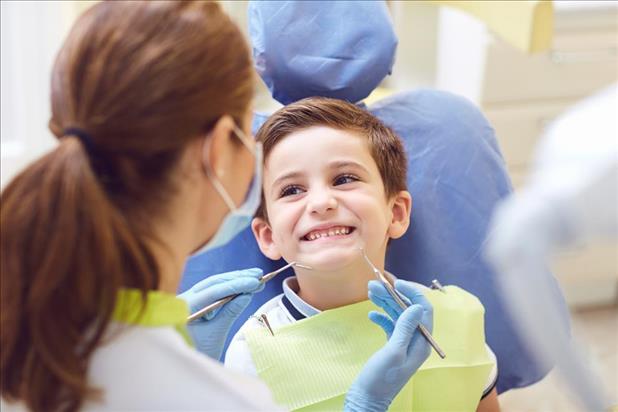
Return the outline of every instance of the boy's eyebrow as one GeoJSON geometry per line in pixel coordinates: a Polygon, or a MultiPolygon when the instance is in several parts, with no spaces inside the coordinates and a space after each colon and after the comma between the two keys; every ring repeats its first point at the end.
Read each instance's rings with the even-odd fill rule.
{"type": "Polygon", "coordinates": [[[340,161],[335,161],[330,163],[329,166],[330,168],[335,169],[347,167],[354,167],[359,168],[366,172],[367,173],[369,173],[369,171],[365,166],[360,163],[354,161],[346,160],[342,160],[340,161]]]}

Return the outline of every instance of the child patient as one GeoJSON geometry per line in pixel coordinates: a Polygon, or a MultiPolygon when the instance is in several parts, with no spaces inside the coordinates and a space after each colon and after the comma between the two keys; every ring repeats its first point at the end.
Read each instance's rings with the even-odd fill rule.
{"type": "MultiPolygon", "coordinates": [[[[386,338],[378,326],[368,320],[367,313],[377,308],[368,299],[368,287],[376,296],[384,292],[359,251],[361,247],[375,266],[383,271],[388,240],[401,237],[408,229],[412,202],[406,183],[407,161],[402,143],[395,133],[367,111],[346,102],[324,98],[308,98],[289,105],[274,113],[260,129],[256,138],[263,143],[265,161],[262,205],[251,225],[261,251],[268,257],[310,266],[312,270],[295,268],[295,276],[283,280],[283,293],[263,305],[242,327],[233,339],[226,354],[225,365],[260,377],[269,385],[276,399],[292,409],[315,410],[341,410],[343,403],[343,394],[368,357],[385,343],[386,338]]],[[[484,341],[483,308],[477,298],[452,285],[436,291],[416,284],[433,305],[433,336],[446,353],[445,360],[432,353],[391,405],[391,410],[498,410],[495,386],[497,371],[495,356],[484,341]]]]}

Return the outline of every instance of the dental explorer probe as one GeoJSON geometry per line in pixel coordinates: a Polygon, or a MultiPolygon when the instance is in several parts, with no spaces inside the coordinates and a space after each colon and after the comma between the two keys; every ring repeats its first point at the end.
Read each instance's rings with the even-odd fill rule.
{"type": "MultiPolygon", "coordinates": [[[[191,322],[204,316],[218,308],[224,305],[241,294],[237,293],[220,299],[192,314],[187,318],[187,322],[191,322]]],[[[290,262],[290,263],[274,271],[268,273],[264,275],[259,279],[261,283],[266,283],[277,275],[290,267],[297,267],[310,270],[312,269],[311,267],[294,262],[290,262]]]]}
{"type": "MultiPolygon", "coordinates": [[[[407,309],[410,305],[407,304],[385,275],[370,261],[363,248],[359,248],[359,249],[365,260],[371,268],[378,280],[384,285],[388,292],[398,305],[403,309],[407,309]]],[[[441,358],[444,359],[446,355],[436,342],[431,334],[422,323],[419,322],[418,327],[420,332],[427,341],[441,358]]]]}

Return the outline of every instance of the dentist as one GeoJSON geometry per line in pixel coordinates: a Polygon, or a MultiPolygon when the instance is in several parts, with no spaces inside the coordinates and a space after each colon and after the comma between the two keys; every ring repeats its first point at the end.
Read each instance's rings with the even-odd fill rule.
{"type": "MultiPolygon", "coordinates": [[[[58,139],[57,147],[21,172],[1,193],[1,382],[2,410],[62,411],[89,410],[276,410],[270,394],[263,384],[225,369],[218,362],[229,327],[259,289],[260,269],[209,277],[180,299],[175,294],[187,256],[223,245],[248,224],[259,202],[261,186],[261,147],[248,137],[254,80],[249,50],[239,30],[214,2],[103,2],[95,4],[77,20],[58,55],[52,75],[50,128],[58,139]],[[242,293],[215,314],[191,327],[192,340],[185,325],[189,311],[233,293],[242,293]]],[[[383,326],[390,339],[367,363],[347,393],[346,410],[383,411],[427,357],[430,349],[415,329],[422,316],[431,320],[431,307],[413,305],[383,326]]]]}

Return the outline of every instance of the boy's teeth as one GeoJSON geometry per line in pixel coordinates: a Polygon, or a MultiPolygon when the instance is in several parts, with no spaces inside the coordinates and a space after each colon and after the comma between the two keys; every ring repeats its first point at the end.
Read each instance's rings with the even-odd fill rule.
{"type": "Polygon", "coordinates": [[[309,241],[324,237],[340,235],[346,235],[350,233],[350,228],[346,227],[339,227],[335,228],[331,228],[327,230],[320,231],[316,231],[309,233],[306,237],[309,241]]]}

